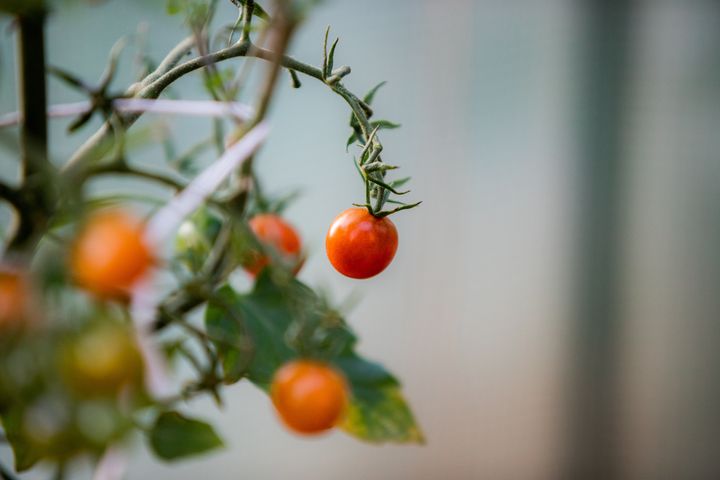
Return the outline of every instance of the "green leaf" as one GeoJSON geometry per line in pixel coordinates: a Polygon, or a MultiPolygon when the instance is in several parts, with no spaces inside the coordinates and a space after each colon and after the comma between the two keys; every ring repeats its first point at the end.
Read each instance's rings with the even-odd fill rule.
{"type": "Polygon", "coordinates": [[[254,7],[253,14],[254,15],[266,21],[270,21],[270,17],[266,10],[256,2],[254,7]]]}
{"type": "Polygon", "coordinates": [[[409,407],[401,392],[399,382],[381,366],[363,359],[352,353],[348,353],[333,362],[343,371],[351,386],[352,398],[341,428],[349,434],[363,440],[374,443],[390,442],[405,443],[424,443],[424,436],[419,428],[409,407]]]}
{"type": "Polygon", "coordinates": [[[353,131],[353,132],[349,137],[346,143],[346,152],[350,145],[351,145],[356,141],[358,140],[357,134],[353,131]]]}
{"type": "Polygon", "coordinates": [[[330,26],[328,25],[325,32],[323,43],[323,52],[322,73],[322,77],[324,81],[328,75],[328,51],[327,47],[330,28],[330,26]]]}
{"type": "MultiPolygon", "coordinates": [[[[298,356],[297,352],[285,341],[285,335],[293,320],[293,308],[288,305],[295,302],[285,295],[284,291],[275,287],[270,278],[270,270],[266,268],[259,278],[255,288],[251,294],[243,297],[236,296],[236,304],[243,313],[247,330],[253,341],[255,349],[255,355],[248,371],[248,378],[263,389],[268,389],[276,369],[286,362],[298,356]]],[[[290,294],[299,297],[305,294],[300,288],[290,294]]],[[[303,301],[298,299],[297,304],[303,301]]]]}
{"type": "Polygon", "coordinates": [[[7,440],[12,449],[14,457],[14,464],[16,472],[21,472],[29,469],[35,465],[43,456],[41,449],[32,443],[28,438],[26,433],[23,428],[24,409],[20,408],[16,408],[4,413],[0,418],[7,440]]]}
{"type": "Polygon", "coordinates": [[[385,172],[389,170],[394,170],[399,168],[398,166],[386,164],[379,161],[368,163],[364,165],[365,172],[385,172]]]}
{"type": "Polygon", "coordinates": [[[367,176],[368,181],[385,189],[397,195],[405,195],[411,191],[398,191],[392,187],[381,180],[377,179],[370,175],[367,176]]]}
{"type": "Polygon", "coordinates": [[[252,345],[248,340],[244,327],[243,319],[240,312],[233,303],[235,297],[229,287],[218,291],[214,299],[209,300],[205,315],[205,324],[208,335],[211,339],[223,339],[213,341],[216,347],[223,371],[225,383],[231,384],[240,380],[246,373],[254,353],[252,345]]]}
{"type": "Polygon", "coordinates": [[[86,83],[77,77],[72,73],[58,67],[48,66],[47,69],[47,73],[54,76],[58,78],[64,82],[69,86],[87,93],[91,90],[86,83]]]}
{"type": "Polygon", "coordinates": [[[374,87],[367,93],[363,99],[363,101],[369,105],[371,104],[373,100],[375,95],[379,89],[387,83],[386,81],[382,81],[374,87]]]}
{"type": "Polygon", "coordinates": [[[240,295],[227,286],[220,289],[221,296],[241,310],[244,325],[255,346],[255,353],[248,371],[248,378],[262,389],[267,391],[276,370],[285,363],[299,357],[312,357],[328,362],[343,372],[350,386],[352,395],[347,415],[340,428],[351,435],[369,442],[422,443],[424,438],[401,392],[399,382],[380,365],[363,359],[354,352],[356,338],[339,314],[309,287],[293,278],[278,276],[268,268],[258,278],[254,289],[250,294],[240,295]]]}
{"type": "Polygon", "coordinates": [[[397,123],[396,123],[386,120],[376,120],[369,123],[374,127],[378,127],[381,129],[394,129],[398,128],[402,125],[397,123]]]}
{"type": "Polygon", "coordinates": [[[245,265],[256,260],[258,252],[263,251],[263,247],[257,239],[247,223],[242,221],[233,221],[231,227],[232,229],[230,241],[230,250],[231,258],[236,266],[245,265]]]}
{"type": "Polygon", "coordinates": [[[301,87],[303,85],[302,84],[298,76],[296,71],[292,69],[288,69],[289,75],[290,73],[291,82],[291,86],[296,89],[301,87]]]}
{"type": "Polygon", "coordinates": [[[122,37],[114,43],[109,54],[106,67],[99,81],[99,88],[101,92],[106,92],[108,87],[114,78],[120,57],[127,44],[127,37],[122,37]]]}
{"type": "Polygon", "coordinates": [[[204,453],[222,446],[223,442],[210,425],[204,422],[186,417],[175,411],[163,412],[158,418],[149,433],[149,440],[152,451],[160,458],[166,460],[174,460],[204,453]]]}
{"type": "Polygon", "coordinates": [[[327,64],[326,69],[326,76],[330,76],[332,72],[334,65],[334,57],[336,48],[340,38],[336,38],[331,47],[328,56],[327,64]]]}
{"type": "Polygon", "coordinates": [[[403,178],[392,181],[389,183],[393,188],[397,188],[400,187],[405,184],[410,180],[411,180],[411,177],[407,176],[409,177],[403,177],[403,178]]]}
{"type": "Polygon", "coordinates": [[[416,207],[420,205],[422,201],[411,204],[403,204],[398,207],[388,211],[382,211],[375,214],[379,218],[383,218],[398,212],[401,211],[411,209],[416,207]]]}
{"type": "Polygon", "coordinates": [[[223,287],[219,293],[228,300],[234,299],[233,304],[241,312],[245,328],[254,345],[255,353],[248,371],[248,378],[263,389],[267,389],[276,370],[286,362],[300,356],[307,355],[323,358],[332,358],[353,345],[355,341],[355,337],[338,314],[327,306],[325,302],[307,286],[277,269],[265,269],[258,278],[254,290],[248,295],[239,295],[228,286],[223,287]]]}

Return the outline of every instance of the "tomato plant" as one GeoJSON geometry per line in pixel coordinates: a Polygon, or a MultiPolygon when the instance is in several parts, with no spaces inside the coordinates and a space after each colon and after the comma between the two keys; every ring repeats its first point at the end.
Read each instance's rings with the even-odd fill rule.
{"type": "MultiPolygon", "coordinates": [[[[389,179],[396,166],[384,163],[379,132],[399,125],[376,117],[372,104],[382,82],[360,97],[343,85],[350,67],[334,65],[339,41],[330,42],[327,29],[318,67],[287,56],[288,44],[315,2],[310,0],[269,0],[265,6],[251,0],[168,0],[167,13],[181,16],[191,33],[160,58],[150,58],[143,42],[133,44],[144,63],[135,81],[119,92],[111,86],[121,67],[120,56],[130,40],[119,41],[110,52],[104,73],[97,83],[76,75],[77,65],[48,66],[45,56],[45,21],[64,0],[34,0],[30,2],[0,2],[0,11],[13,16],[18,39],[19,112],[0,117],[0,128],[19,124],[16,185],[0,178],[0,197],[11,209],[16,221],[2,229],[7,233],[0,262],[0,419],[4,436],[13,449],[16,471],[26,471],[42,460],[55,465],[59,479],[68,463],[83,456],[102,469],[103,457],[124,446],[131,431],[143,433],[153,454],[166,461],[210,452],[223,444],[213,425],[178,411],[190,400],[205,394],[221,405],[228,386],[244,380],[267,392],[283,423],[294,432],[312,435],[335,427],[361,440],[372,442],[422,443],[423,435],[395,377],[384,367],[358,354],[358,339],[345,317],[327,299],[297,277],[305,258],[299,233],[281,213],[295,197],[264,194],[254,165],[270,129],[267,115],[280,73],[287,72],[295,88],[301,88],[300,78],[316,81],[347,104],[350,114],[350,135],[346,145],[359,148],[355,163],[361,182],[357,191],[365,201],[339,215],[328,233],[326,247],[332,266],[352,278],[369,278],[387,267],[397,250],[397,231],[388,216],[419,205],[398,201],[407,178],[389,179]],[[47,137],[48,109],[56,116],[73,115],[67,135],[81,133],[95,115],[103,122],[61,166],[50,161],[47,137]],[[163,120],[165,113],[213,117],[207,132],[199,129],[194,145],[181,150],[163,120]],[[146,115],[151,125],[162,124],[165,164],[148,168],[134,153],[135,146],[159,139],[135,122],[146,115]],[[149,198],[134,184],[119,194],[89,187],[90,182],[104,176],[122,176],[164,186],[161,198],[149,198]],[[177,100],[162,97],[176,81],[197,70],[210,100],[177,100]],[[45,84],[50,74],[88,99],[83,103],[48,105],[45,84]],[[267,63],[256,94],[244,80],[258,61],[239,67],[228,59],[260,59],[267,63]],[[37,318],[30,334],[8,335],[6,326],[22,326],[37,318]],[[233,276],[244,269],[250,273],[251,287],[238,289],[233,276]],[[216,28],[219,19],[237,17],[236,21],[216,28]]],[[[10,470],[0,463],[0,477],[10,470]]]]}

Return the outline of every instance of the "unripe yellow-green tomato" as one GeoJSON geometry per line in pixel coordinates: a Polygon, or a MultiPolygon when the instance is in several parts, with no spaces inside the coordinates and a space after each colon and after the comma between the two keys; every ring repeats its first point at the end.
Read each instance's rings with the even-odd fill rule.
{"type": "Polygon", "coordinates": [[[92,326],[75,338],[71,339],[62,351],[61,365],[63,378],[70,389],[82,396],[116,396],[124,387],[141,388],[143,376],[143,361],[137,345],[129,328],[113,323],[103,323],[92,326]]]}

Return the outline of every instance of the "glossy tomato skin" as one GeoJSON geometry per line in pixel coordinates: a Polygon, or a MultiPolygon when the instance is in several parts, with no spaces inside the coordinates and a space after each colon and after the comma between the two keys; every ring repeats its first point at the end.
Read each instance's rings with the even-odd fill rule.
{"type": "MultiPolygon", "coordinates": [[[[260,214],[252,218],[249,222],[250,228],[260,243],[266,247],[271,248],[291,267],[296,275],[302,265],[301,240],[294,227],[277,214],[260,214]]],[[[270,258],[259,252],[253,252],[250,259],[244,265],[245,270],[254,275],[258,275],[270,262],[270,258]]]]}
{"type": "Polygon", "coordinates": [[[319,362],[307,360],[298,360],[286,364],[279,369],[274,376],[271,386],[271,397],[274,405],[280,417],[289,428],[297,433],[307,435],[317,434],[333,428],[342,418],[348,399],[347,387],[343,376],[331,367],[319,362]]]}
{"type": "Polygon", "coordinates": [[[83,288],[100,297],[122,297],[126,296],[132,284],[146,272],[153,262],[153,256],[144,239],[144,231],[142,223],[131,214],[118,210],[112,210],[98,213],[89,218],[73,244],[71,255],[71,270],[75,279],[83,288]]]}
{"type": "Polygon", "coordinates": [[[345,276],[356,279],[364,279],[372,277],[383,271],[392,261],[397,250],[398,242],[398,234],[395,226],[389,218],[377,218],[372,215],[364,208],[350,208],[338,215],[332,223],[326,237],[326,250],[329,260],[336,270],[345,276]]]}

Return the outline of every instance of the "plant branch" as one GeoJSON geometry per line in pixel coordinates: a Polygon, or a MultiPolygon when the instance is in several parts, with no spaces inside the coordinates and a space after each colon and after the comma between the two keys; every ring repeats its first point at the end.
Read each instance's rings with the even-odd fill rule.
{"type": "Polygon", "coordinates": [[[169,176],[164,175],[160,173],[152,172],[145,170],[141,170],[130,166],[123,162],[114,162],[109,164],[95,167],[87,171],[85,175],[89,176],[111,174],[131,175],[164,184],[173,188],[176,190],[182,190],[185,186],[179,181],[169,176]]]}
{"type": "MultiPolygon", "coordinates": [[[[174,66],[163,73],[159,73],[160,68],[141,82],[142,88],[136,93],[136,97],[151,99],[157,98],[171,84],[183,76],[208,65],[239,57],[253,57],[273,62],[277,60],[278,56],[275,52],[245,42],[236,44],[204,56],[200,56],[174,66]]],[[[67,173],[74,170],[74,166],[98,154],[97,149],[112,133],[106,124],[102,126],[73,156],[63,170],[67,173]]],[[[366,140],[372,130],[365,110],[360,99],[344,87],[340,81],[328,86],[335,92],[343,98],[348,104],[357,118],[366,140]]],[[[283,67],[301,73],[324,82],[321,69],[299,61],[287,55],[281,55],[278,63],[283,67]]],[[[186,44],[193,42],[186,38],[182,43],[185,48],[175,48],[172,55],[168,53],[168,57],[175,61],[181,52],[190,47],[186,44]]],[[[140,113],[123,117],[127,127],[140,117],[140,113]]],[[[172,61],[165,61],[160,65],[170,66],[172,61]]]]}
{"type": "Polygon", "coordinates": [[[4,199],[6,201],[11,205],[16,208],[20,207],[22,203],[20,197],[18,190],[0,181],[0,199],[4,199]]]}
{"type": "MultiPolygon", "coordinates": [[[[192,49],[195,45],[195,35],[190,35],[177,44],[166,56],[153,72],[148,75],[139,83],[138,87],[144,87],[156,80],[165,73],[177,65],[192,49]]],[[[128,92],[132,94],[133,87],[131,87],[128,92]]]]}
{"type": "Polygon", "coordinates": [[[157,98],[162,92],[166,88],[172,83],[181,77],[189,73],[204,67],[232,58],[244,57],[250,45],[246,44],[236,44],[232,46],[203,56],[199,56],[191,60],[175,66],[141,89],[136,96],[140,98],[157,98]]]}
{"type": "MultiPolygon", "coordinates": [[[[63,176],[71,180],[81,174],[85,163],[92,158],[100,157],[110,149],[107,140],[112,136],[112,130],[109,122],[105,122],[71,157],[62,169],[63,176]]],[[[130,96],[134,96],[148,85],[156,81],[163,75],[176,66],[192,49],[195,45],[195,37],[191,35],[180,42],[169,52],[154,71],[148,75],[141,81],[133,84],[125,92],[130,96]]],[[[138,118],[140,114],[135,114],[124,116],[126,122],[132,117],[138,118]]]]}
{"type": "Polygon", "coordinates": [[[254,0],[246,0],[243,5],[242,10],[242,30],[240,39],[238,43],[243,43],[250,42],[250,35],[252,20],[255,4],[254,0]]]}
{"type": "MultiPolygon", "coordinates": [[[[365,110],[360,99],[348,90],[339,82],[328,86],[346,101],[352,110],[359,122],[366,140],[368,138],[372,130],[365,110]]],[[[321,69],[302,62],[288,55],[282,55],[280,58],[280,65],[286,68],[303,74],[324,82],[321,69]]],[[[269,50],[257,47],[253,47],[248,53],[249,56],[269,61],[274,61],[276,57],[275,53],[269,50]]]]}

